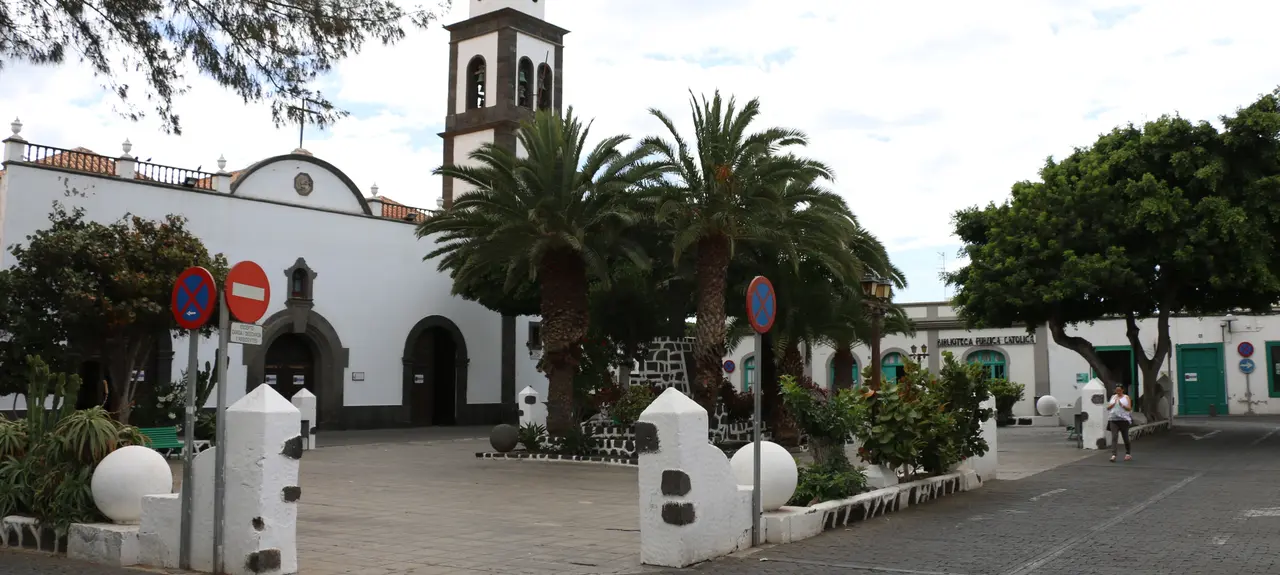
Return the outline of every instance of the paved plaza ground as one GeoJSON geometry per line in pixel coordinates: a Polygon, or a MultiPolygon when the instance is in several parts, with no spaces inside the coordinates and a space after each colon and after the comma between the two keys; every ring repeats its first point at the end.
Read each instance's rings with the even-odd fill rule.
{"type": "MultiPolygon", "coordinates": [[[[1273,480],[1280,467],[1280,419],[1181,419],[1174,434],[1143,439],[1135,445],[1135,462],[1110,464],[1098,452],[1077,450],[1061,428],[1000,429],[1000,479],[976,491],[947,498],[797,544],[765,548],[699,566],[691,572],[714,575],[806,573],[1004,574],[1159,573],[1280,573],[1280,483],[1273,480]]],[[[303,457],[299,537],[301,575],[473,575],[612,574],[668,572],[639,566],[635,469],[581,464],[476,460],[474,453],[487,447],[484,429],[420,429],[329,434],[323,446],[303,457]]],[[[139,571],[98,568],[27,552],[0,552],[0,574],[43,574],[122,575],[139,571]]]]}

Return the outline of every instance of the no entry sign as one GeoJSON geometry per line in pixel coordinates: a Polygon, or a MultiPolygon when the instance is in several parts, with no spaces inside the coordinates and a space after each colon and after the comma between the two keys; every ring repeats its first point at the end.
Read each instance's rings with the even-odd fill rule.
{"type": "Polygon", "coordinates": [[[776,302],[774,290],[770,281],[763,276],[756,276],[749,285],[747,291],[747,306],[748,318],[752,328],[758,333],[766,333],[772,328],[776,315],[776,302]]]}
{"type": "Polygon", "coordinates": [[[202,267],[192,267],[183,271],[178,277],[173,289],[171,301],[171,310],[179,326],[185,329],[193,330],[201,328],[211,316],[217,300],[217,291],[214,279],[209,271],[202,267]]]}
{"type": "Polygon", "coordinates": [[[266,274],[259,265],[251,261],[241,261],[231,268],[226,281],[225,296],[229,310],[237,320],[246,323],[255,323],[266,313],[270,300],[270,286],[266,274]]]}

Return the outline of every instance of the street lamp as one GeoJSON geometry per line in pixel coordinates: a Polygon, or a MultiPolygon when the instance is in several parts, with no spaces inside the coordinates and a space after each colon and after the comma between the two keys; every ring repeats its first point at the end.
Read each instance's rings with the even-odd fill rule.
{"type": "Polygon", "coordinates": [[[881,322],[887,311],[887,304],[891,297],[892,286],[888,280],[873,272],[865,275],[860,285],[866,298],[864,302],[868,308],[872,327],[871,341],[872,369],[870,386],[871,390],[879,390],[882,376],[881,369],[880,344],[881,334],[881,322]]]}
{"type": "Polygon", "coordinates": [[[911,352],[909,355],[915,363],[923,365],[929,359],[928,349],[928,345],[922,345],[918,347],[912,344],[911,348],[911,352]],[[917,353],[917,349],[919,349],[919,353],[917,353]]]}

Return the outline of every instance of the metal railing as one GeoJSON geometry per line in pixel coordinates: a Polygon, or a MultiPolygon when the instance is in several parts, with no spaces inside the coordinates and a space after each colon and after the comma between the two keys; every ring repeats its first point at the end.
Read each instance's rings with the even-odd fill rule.
{"type": "Polygon", "coordinates": [[[23,155],[23,161],[38,164],[106,175],[116,175],[116,159],[84,151],[71,150],[42,145],[27,143],[23,155]]]}
{"type": "Polygon", "coordinates": [[[136,173],[138,178],[154,182],[199,189],[214,190],[214,174],[212,173],[145,162],[137,162],[136,173]]]}

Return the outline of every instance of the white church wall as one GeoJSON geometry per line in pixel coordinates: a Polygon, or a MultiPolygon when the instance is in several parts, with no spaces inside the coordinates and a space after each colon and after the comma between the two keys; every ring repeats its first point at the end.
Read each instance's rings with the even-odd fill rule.
{"type": "MultiPolygon", "coordinates": [[[[474,166],[478,163],[470,157],[470,154],[484,144],[492,144],[494,140],[494,130],[482,130],[455,136],[454,141],[454,156],[451,160],[454,165],[461,166],[474,166]]],[[[459,198],[464,194],[474,190],[474,185],[454,178],[454,198],[459,198]]]]}
{"type": "Polygon", "coordinates": [[[327,209],[357,214],[365,213],[357,198],[337,175],[308,162],[288,160],[269,163],[241,179],[234,195],[257,198],[310,207],[327,209]],[[295,190],[295,178],[304,172],[313,180],[313,190],[305,197],[295,190]]]}
{"type": "Polygon", "coordinates": [[[535,77],[530,79],[531,93],[536,96],[536,71],[541,64],[546,64],[554,69],[555,63],[555,46],[543,40],[519,33],[516,37],[516,48],[517,56],[515,62],[519,62],[521,58],[529,58],[535,71],[535,77]]]}
{"type": "MultiPolygon", "coordinates": [[[[500,317],[479,305],[450,295],[450,279],[421,257],[430,249],[429,241],[415,239],[412,226],[398,222],[284,205],[249,198],[253,188],[273,182],[270,178],[245,180],[234,199],[221,194],[174,189],[64,171],[31,168],[11,163],[5,179],[21,193],[7,195],[7,242],[19,241],[44,226],[54,201],[85,208],[92,220],[112,222],[128,212],[155,220],[171,213],[189,217],[188,228],[203,240],[210,252],[225,254],[231,263],[250,259],[262,265],[272,283],[272,301],[264,318],[284,309],[286,294],[285,271],[301,256],[318,275],[313,284],[315,311],[329,321],[350,353],[348,369],[343,373],[345,406],[402,404],[402,356],[409,330],[423,317],[441,314],[462,330],[470,357],[467,402],[492,403],[500,401],[500,317]],[[364,372],[364,381],[351,381],[351,372],[364,372]]],[[[241,345],[232,345],[229,352],[228,397],[232,403],[247,392],[241,345]]],[[[186,341],[175,340],[172,376],[176,378],[187,364],[186,341]]],[[[316,193],[325,198],[350,189],[329,190],[338,179],[316,178],[316,193]]],[[[213,360],[216,343],[207,339],[200,346],[200,363],[213,360]]],[[[0,266],[13,265],[6,244],[0,266]]],[[[314,176],[325,171],[316,165],[308,170],[314,176]]]]}
{"type": "Polygon", "coordinates": [[[545,10],[546,0],[470,0],[469,18],[474,18],[481,15],[507,8],[512,8],[541,19],[545,19],[545,10]]]}
{"type": "Polygon", "coordinates": [[[530,323],[542,321],[539,317],[517,317],[516,328],[516,393],[528,386],[532,386],[544,398],[549,397],[549,383],[545,375],[537,370],[538,361],[531,357],[528,346],[529,340],[529,327],[530,323]]]}
{"type": "MultiPolygon", "coordinates": [[[[492,107],[497,105],[497,79],[498,37],[497,31],[458,42],[457,53],[458,87],[456,97],[456,110],[461,113],[467,110],[467,86],[471,79],[467,76],[468,66],[474,56],[482,56],[486,64],[485,91],[486,96],[485,107],[492,107]]],[[[473,149],[456,144],[456,149],[467,151],[473,149]]]]}

